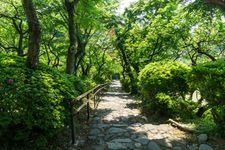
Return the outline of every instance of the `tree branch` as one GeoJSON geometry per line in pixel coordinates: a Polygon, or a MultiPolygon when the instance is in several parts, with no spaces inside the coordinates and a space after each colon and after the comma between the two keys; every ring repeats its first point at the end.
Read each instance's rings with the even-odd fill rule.
{"type": "Polygon", "coordinates": [[[223,0],[205,0],[206,5],[207,4],[211,4],[219,6],[223,9],[225,9],[225,1],[223,0]]]}

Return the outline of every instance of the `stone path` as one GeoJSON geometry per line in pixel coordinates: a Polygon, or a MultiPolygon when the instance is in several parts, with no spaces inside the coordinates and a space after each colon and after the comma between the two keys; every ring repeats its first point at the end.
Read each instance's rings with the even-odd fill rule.
{"type": "MultiPolygon", "coordinates": [[[[131,99],[127,93],[123,93],[121,89],[121,85],[119,81],[113,81],[110,87],[108,92],[103,96],[102,100],[99,104],[98,108],[90,123],[90,129],[87,140],[82,149],[91,150],[199,150],[200,145],[187,138],[188,136],[183,132],[175,128],[168,124],[155,124],[147,123],[147,119],[145,116],[141,115],[140,110],[134,107],[137,102],[131,99]]],[[[209,150],[204,148],[203,150],[209,150]]]]}

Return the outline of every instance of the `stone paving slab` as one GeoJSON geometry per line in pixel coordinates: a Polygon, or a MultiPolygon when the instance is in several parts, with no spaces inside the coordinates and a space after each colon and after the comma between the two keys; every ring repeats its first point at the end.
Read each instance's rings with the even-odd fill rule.
{"type": "MultiPolygon", "coordinates": [[[[185,133],[175,128],[168,124],[152,124],[147,122],[147,118],[141,114],[140,110],[130,107],[137,102],[130,97],[127,93],[122,92],[121,85],[119,81],[113,81],[109,88],[109,90],[102,98],[102,100],[99,104],[96,113],[90,122],[90,129],[89,133],[88,138],[83,149],[92,150],[199,150],[199,145],[195,143],[190,143],[190,141],[187,137],[185,133]]],[[[208,147],[204,145],[200,147],[208,147]]]]}

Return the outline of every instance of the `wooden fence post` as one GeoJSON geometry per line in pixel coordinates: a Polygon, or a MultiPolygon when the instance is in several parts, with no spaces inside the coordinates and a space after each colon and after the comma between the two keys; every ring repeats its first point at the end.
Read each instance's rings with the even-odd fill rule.
{"type": "Polygon", "coordinates": [[[70,101],[70,111],[71,125],[70,126],[71,130],[71,134],[72,144],[75,144],[75,135],[74,122],[74,118],[73,105],[72,101],[70,101]]]}
{"type": "Polygon", "coordinates": [[[87,120],[91,119],[90,118],[90,102],[89,98],[92,98],[92,95],[90,94],[93,94],[94,100],[94,107],[95,109],[98,105],[100,98],[103,88],[108,84],[102,84],[84,93],[77,97],[76,98],[76,102],[81,101],[81,103],[83,98],[84,100],[86,96],[87,100],[87,101],[85,100],[81,106],[76,109],[76,113],[74,113],[74,105],[73,100],[70,100],[68,104],[69,104],[70,114],[70,118],[71,124],[70,122],[71,134],[72,144],[75,144],[75,132],[76,134],[75,127],[75,116],[73,115],[76,115],[76,119],[79,119],[79,113],[81,109],[85,107],[86,104],[87,120]]]}
{"type": "Polygon", "coordinates": [[[87,104],[87,120],[89,120],[90,116],[90,110],[89,97],[89,93],[87,96],[88,101],[87,104]]]}
{"type": "Polygon", "coordinates": [[[96,100],[95,96],[96,98],[95,94],[93,98],[94,102],[94,108],[96,108],[96,100]]]}

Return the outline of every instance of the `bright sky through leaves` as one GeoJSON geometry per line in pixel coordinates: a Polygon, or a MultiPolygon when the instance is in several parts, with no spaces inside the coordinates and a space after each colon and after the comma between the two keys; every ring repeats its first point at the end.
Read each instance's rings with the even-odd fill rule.
{"type": "Polygon", "coordinates": [[[120,4],[117,12],[119,13],[117,14],[122,14],[125,10],[125,8],[129,7],[131,4],[132,3],[136,1],[137,0],[120,0],[120,4]]]}

